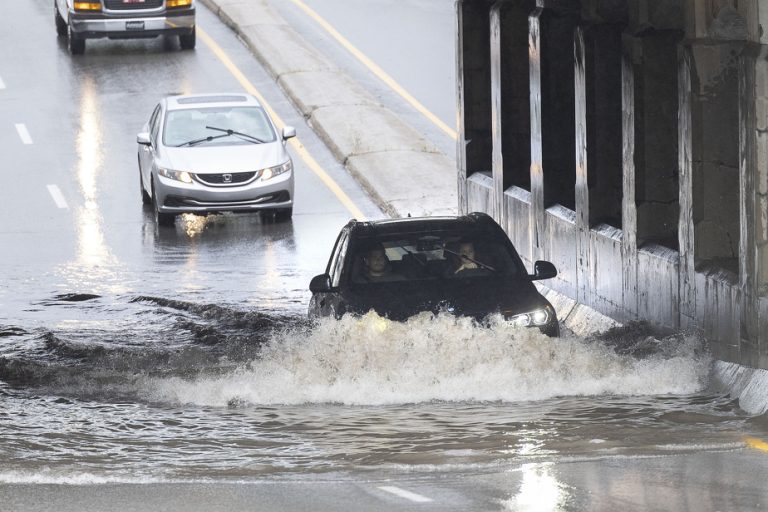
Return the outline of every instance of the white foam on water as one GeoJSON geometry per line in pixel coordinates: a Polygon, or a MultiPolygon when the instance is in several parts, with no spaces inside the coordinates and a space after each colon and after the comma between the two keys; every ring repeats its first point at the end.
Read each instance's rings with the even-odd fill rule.
{"type": "Polygon", "coordinates": [[[60,472],[47,469],[36,471],[26,471],[22,470],[0,471],[0,484],[25,484],[70,485],[93,485],[116,484],[142,484],[167,483],[171,481],[161,478],[99,475],[85,472],[60,472]]]}
{"type": "Polygon", "coordinates": [[[221,376],[192,379],[172,378],[145,378],[140,391],[150,400],[211,406],[241,403],[272,405],[282,404],[335,403],[349,405],[378,405],[418,403],[432,401],[464,402],[485,401],[517,402],[564,396],[689,394],[702,390],[706,382],[711,362],[708,357],[696,354],[697,340],[683,340],[672,350],[642,359],[618,354],[600,343],[577,338],[548,338],[534,329],[519,329],[502,322],[489,327],[480,326],[468,319],[444,315],[419,315],[403,323],[391,322],[371,313],[360,318],[346,317],[339,321],[324,320],[311,332],[277,334],[264,349],[259,358],[231,373],[221,376]]]}

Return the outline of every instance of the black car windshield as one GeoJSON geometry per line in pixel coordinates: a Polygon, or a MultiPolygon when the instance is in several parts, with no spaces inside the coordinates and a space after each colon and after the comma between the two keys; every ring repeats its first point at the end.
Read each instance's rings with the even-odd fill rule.
{"type": "Polygon", "coordinates": [[[167,111],[165,121],[163,139],[164,145],[177,147],[187,145],[203,146],[220,145],[244,145],[265,142],[274,142],[277,138],[267,115],[261,107],[219,107],[193,108],[167,111]]]}
{"type": "Polygon", "coordinates": [[[385,240],[367,241],[360,244],[352,255],[351,280],[353,284],[403,281],[477,279],[492,277],[515,277],[525,273],[518,259],[511,254],[507,244],[500,240],[485,236],[435,235],[429,234],[385,240]]]}

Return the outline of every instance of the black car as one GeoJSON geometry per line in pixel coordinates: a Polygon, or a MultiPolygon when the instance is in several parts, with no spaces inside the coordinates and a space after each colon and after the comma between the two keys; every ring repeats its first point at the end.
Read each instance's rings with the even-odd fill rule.
{"type": "Polygon", "coordinates": [[[325,272],[313,278],[310,284],[312,295],[309,307],[309,317],[332,316],[338,318],[347,313],[364,314],[371,310],[392,320],[404,320],[423,311],[436,313],[445,312],[482,321],[497,312],[518,325],[536,327],[549,336],[559,336],[559,324],[553,307],[538,291],[532,281],[556,277],[557,271],[549,261],[536,261],[533,275],[529,275],[512,243],[500,226],[485,213],[472,213],[466,216],[414,218],[360,222],[353,219],[340,231],[325,272]]]}

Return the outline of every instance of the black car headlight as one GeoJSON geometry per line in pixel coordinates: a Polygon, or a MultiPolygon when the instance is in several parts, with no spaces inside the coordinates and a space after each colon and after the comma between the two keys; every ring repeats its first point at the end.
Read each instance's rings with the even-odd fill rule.
{"type": "Polygon", "coordinates": [[[261,180],[264,181],[268,180],[274,177],[290,171],[292,170],[292,162],[293,161],[289,160],[284,163],[280,165],[264,169],[260,171],[259,175],[261,180]]]}
{"type": "Polygon", "coordinates": [[[522,327],[543,326],[549,324],[554,317],[554,312],[551,307],[547,306],[526,313],[518,314],[504,314],[505,319],[518,327],[522,327]]]}

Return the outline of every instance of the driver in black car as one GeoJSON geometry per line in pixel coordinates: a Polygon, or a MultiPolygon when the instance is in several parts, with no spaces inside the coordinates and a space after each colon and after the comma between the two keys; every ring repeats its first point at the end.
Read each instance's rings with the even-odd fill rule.
{"type": "Polygon", "coordinates": [[[375,246],[368,251],[363,257],[364,266],[363,275],[366,280],[372,282],[392,281],[403,280],[402,276],[395,274],[392,270],[390,262],[382,246],[375,246]]]}

